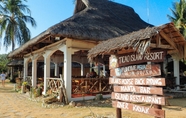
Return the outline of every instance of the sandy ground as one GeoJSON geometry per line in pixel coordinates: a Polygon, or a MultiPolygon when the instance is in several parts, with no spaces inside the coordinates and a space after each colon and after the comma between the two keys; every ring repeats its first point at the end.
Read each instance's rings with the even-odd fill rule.
{"type": "MultiPolygon", "coordinates": [[[[58,104],[54,104],[46,105],[36,99],[34,100],[29,98],[27,94],[22,94],[18,93],[13,90],[13,84],[7,83],[5,88],[2,87],[0,82],[0,118],[116,118],[116,109],[111,107],[110,101],[109,100],[103,101],[95,101],[91,103],[92,107],[87,107],[87,104],[90,104],[91,101],[85,103],[81,103],[84,105],[81,107],[69,107],[68,105],[64,106],[58,104]]],[[[178,99],[169,99],[171,106],[165,106],[164,105],[163,110],[165,110],[166,118],[186,118],[186,98],[180,98],[178,99]]],[[[122,114],[123,118],[153,118],[155,117],[151,116],[145,114],[124,110],[122,110],[122,114]]]]}

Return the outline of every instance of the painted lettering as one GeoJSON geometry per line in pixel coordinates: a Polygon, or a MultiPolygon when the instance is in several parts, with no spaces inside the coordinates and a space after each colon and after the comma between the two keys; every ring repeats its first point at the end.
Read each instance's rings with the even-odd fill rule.
{"type": "Polygon", "coordinates": [[[148,53],[148,52],[143,55],[137,54],[133,54],[125,55],[118,57],[119,63],[120,64],[129,63],[129,62],[144,61],[152,61],[159,60],[163,60],[164,56],[163,58],[165,52],[163,51],[159,51],[157,52],[152,52],[148,53]]]}
{"type": "Polygon", "coordinates": [[[141,106],[135,105],[133,103],[133,109],[132,110],[134,111],[143,113],[148,114],[149,113],[149,109],[150,108],[141,106]]]}
{"type": "Polygon", "coordinates": [[[128,85],[133,85],[133,79],[122,79],[121,82],[121,84],[128,85]]]}
{"type": "Polygon", "coordinates": [[[130,109],[128,107],[128,103],[121,102],[117,102],[117,108],[130,109]]]}
{"type": "Polygon", "coordinates": [[[151,88],[149,87],[139,87],[140,89],[140,93],[149,93],[150,95],[151,91],[150,93],[151,88]]]}
{"type": "Polygon", "coordinates": [[[144,102],[148,103],[161,104],[161,98],[159,97],[148,96],[134,95],[130,95],[129,98],[131,102],[144,102]]]}
{"type": "Polygon", "coordinates": [[[120,89],[121,87],[121,91],[132,92],[136,92],[136,90],[134,86],[121,86],[120,89]]]}
{"type": "Polygon", "coordinates": [[[153,60],[162,59],[163,57],[163,51],[159,52],[147,53],[145,54],[144,59],[149,60],[153,60]]]}
{"type": "Polygon", "coordinates": [[[144,85],[145,83],[144,79],[142,79],[138,78],[140,79],[135,79],[135,84],[138,85],[144,85]]]}
{"type": "Polygon", "coordinates": [[[111,83],[116,84],[121,83],[121,81],[120,83],[121,79],[113,79],[115,78],[111,79],[111,83]]]}
{"type": "MultiPolygon", "coordinates": [[[[165,84],[165,78],[135,78],[127,79],[113,78],[109,78],[109,83],[112,84],[128,85],[147,85],[160,86],[164,86],[165,84]]],[[[138,73],[139,75],[140,73],[140,72],[138,73]]],[[[135,73],[137,74],[137,72],[135,73]]]]}
{"type": "Polygon", "coordinates": [[[115,93],[115,98],[119,100],[121,100],[128,101],[129,99],[129,94],[123,94],[115,93]]]}
{"type": "Polygon", "coordinates": [[[146,84],[149,85],[162,85],[162,83],[161,79],[157,79],[149,78],[150,79],[146,79],[146,84]]]}
{"type": "Polygon", "coordinates": [[[165,98],[163,97],[147,96],[148,95],[139,95],[127,94],[115,93],[112,95],[112,99],[122,100],[125,101],[136,102],[149,103],[156,104],[165,105],[165,98]]]}

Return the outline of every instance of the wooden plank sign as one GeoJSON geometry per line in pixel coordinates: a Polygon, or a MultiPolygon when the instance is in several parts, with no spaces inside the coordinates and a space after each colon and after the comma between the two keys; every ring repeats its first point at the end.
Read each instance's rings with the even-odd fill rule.
{"type": "Polygon", "coordinates": [[[110,56],[109,60],[110,64],[109,62],[109,67],[110,69],[118,67],[125,66],[132,64],[137,64],[147,62],[163,62],[164,60],[165,54],[166,56],[166,51],[161,50],[157,50],[155,51],[147,52],[142,55],[140,54],[131,53],[123,55],[116,55],[118,56],[112,55],[110,56]]]}
{"type": "Polygon", "coordinates": [[[157,86],[165,86],[165,78],[133,78],[129,79],[131,78],[126,79],[122,79],[115,77],[110,77],[109,80],[109,84],[113,84],[124,85],[142,85],[157,86]]]}
{"type": "Polygon", "coordinates": [[[126,78],[137,77],[155,76],[157,76],[161,75],[160,65],[156,64],[158,65],[152,65],[148,64],[146,65],[134,65],[126,67],[117,68],[113,69],[110,70],[110,76],[114,76],[126,78]]]}
{"type": "Polygon", "coordinates": [[[114,86],[114,92],[132,92],[136,93],[149,94],[154,94],[163,95],[163,91],[162,88],[156,87],[150,87],[136,86],[114,86]]]}
{"type": "Polygon", "coordinates": [[[110,73],[109,84],[114,84],[114,92],[112,92],[111,97],[114,101],[112,101],[112,105],[117,108],[117,118],[121,118],[121,109],[125,109],[134,111],[151,115],[157,117],[165,118],[165,111],[161,110],[161,106],[159,105],[165,105],[165,97],[156,95],[163,95],[163,88],[161,87],[154,87],[157,86],[165,86],[165,78],[154,78],[154,76],[160,76],[161,72],[160,65],[156,64],[155,65],[147,64],[141,64],[139,63],[154,62],[163,62],[166,54],[166,51],[162,50],[156,50],[152,51],[148,52],[147,52],[142,55],[134,53],[125,54],[121,55],[111,55],[109,59],[109,65],[110,73]],[[133,104],[130,102],[139,103],[147,103],[152,105],[157,108],[152,108],[144,106],[133,104]],[[135,65],[138,64],[140,65],[135,65]]]}
{"type": "Polygon", "coordinates": [[[126,94],[112,92],[111,98],[116,100],[120,100],[128,102],[134,102],[145,103],[156,104],[161,105],[165,105],[165,98],[163,97],[150,96],[146,95],[136,95],[130,94],[124,93],[126,94]]]}
{"type": "Polygon", "coordinates": [[[112,101],[112,106],[116,108],[119,108],[127,110],[132,110],[133,111],[142,113],[147,114],[153,116],[164,118],[165,116],[165,111],[163,110],[153,108],[142,106],[137,105],[130,103],[116,101],[112,101]]]}

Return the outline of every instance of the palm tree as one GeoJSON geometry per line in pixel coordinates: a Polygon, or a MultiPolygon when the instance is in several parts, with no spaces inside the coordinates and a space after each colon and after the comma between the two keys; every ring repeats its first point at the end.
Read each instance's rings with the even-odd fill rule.
{"type": "Polygon", "coordinates": [[[170,21],[174,23],[176,28],[180,30],[181,34],[183,34],[183,35],[186,39],[186,1],[184,0],[180,0],[180,2],[174,2],[173,5],[173,9],[170,9],[173,15],[174,16],[167,15],[170,21]]]}
{"type": "MultiPolygon", "coordinates": [[[[170,21],[174,23],[175,26],[186,39],[186,0],[181,0],[178,2],[173,3],[173,9],[171,9],[171,11],[173,15],[174,16],[167,15],[170,21]]],[[[174,73],[174,77],[175,75],[179,81],[176,80],[176,84],[179,85],[180,83],[179,75],[180,76],[178,73],[180,72],[179,67],[180,65],[179,64],[179,60],[174,60],[174,64],[179,66],[176,70],[178,72],[174,73]]],[[[186,60],[184,59],[180,61],[184,62],[186,60]]],[[[186,45],[184,45],[184,48],[186,48],[186,45]]]]}
{"type": "Polygon", "coordinates": [[[7,59],[7,54],[0,54],[0,72],[4,72],[2,71],[7,72],[8,68],[7,65],[9,61],[8,57],[7,59]]]}
{"type": "MultiPolygon", "coordinates": [[[[26,23],[30,23],[32,25],[30,26],[36,27],[36,21],[31,16],[31,12],[29,8],[21,2],[23,1],[21,0],[0,0],[1,5],[0,6],[0,39],[4,38],[3,39],[3,44],[6,48],[7,49],[11,44],[12,46],[12,51],[14,50],[15,46],[15,44],[20,45],[21,45],[30,40],[31,36],[30,30],[28,28],[26,24],[26,23]]],[[[27,0],[23,0],[25,1],[27,0]]]]}

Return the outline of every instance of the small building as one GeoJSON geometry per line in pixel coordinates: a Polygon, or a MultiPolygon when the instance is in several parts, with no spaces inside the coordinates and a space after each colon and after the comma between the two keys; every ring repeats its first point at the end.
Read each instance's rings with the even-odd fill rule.
{"type": "MultiPolygon", "coordinates": [[[[162,70],[162,76],[165,77],[163,74],[167,74],[165,69],[167,65],[167,57],[171,57],[174,61],[174,77],[176,77],[176,81],[172,79],[171,81],[175,81],[175,84],[179,86],[180,84],[180,80],[179,75],[180,77],[179,64],[179,60],[182,59],[186,59],[186,42],[184,38],[180,32],[176,28],[173,23],[168,23],[161,26],[155,27],[148,27],[144,29],[130,33],[129,34],[107,40],[100,43],[89,51],[88,56],[89,60],[92,61],[97,61],[101,60],[102,57],[110,55],[117,55],[133,53],[134,54],[140,54],[142,55],[146,53],[150,53],[151,51],[158,50],[164,50],[168,53],[167,54],[164,59],[164,64],[163,62],[161,66],[162,70]]],[[[149,58],[153,58],[153,54],[152,57],[149,58]]],[[[153,60],[154,59],[150,60],[153,61],[153,60]]],[[[130,63],[133,64],[135,63],[130,63]]]]}
{"type": "MultiPolygon", "coordinates": [[[[59,78],[60,73],[64,79],[67,95],[69,100],[75,100],[82,99],[82,96],[78,98],[72,98],[73,89],[73,82],[77,82],[72,78],[77,77],[82,79],[90,69],[91,66],[88,61],[87,56],[89,50],[95,46],[100,42],[108,39],[125,35],[131,32],[146,28],[147,27],[152,27],[152,25],[145,22],[139,17],[131,7],[116,3],[112,1],[106,0],[77,0],[73,16],[70,17],[65,20],[58,23],[44,31],[26,43],[10,53],[7,57],[14,59],[24,59],[24,81],[30,76],[32,85],[34,88],[38,83],[38,78],[43,78],[44,86],[43,94],[46,94],[47,90],[47,86],[49,86],[54,79],[59,78]]],[[[102,60],[102,65],[105,69],[106,60],[108,63],[108,58],[102,60]]],[[[93,96],[88,96],[87,98],[93,98],[93,96]]],[[[78,83],[82,82],[79,79],[78,83]]],[[[60,86],[54,85],[58,88],[60,86]]]]}

